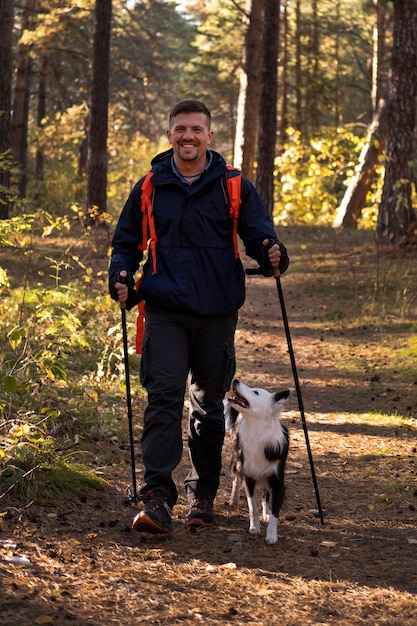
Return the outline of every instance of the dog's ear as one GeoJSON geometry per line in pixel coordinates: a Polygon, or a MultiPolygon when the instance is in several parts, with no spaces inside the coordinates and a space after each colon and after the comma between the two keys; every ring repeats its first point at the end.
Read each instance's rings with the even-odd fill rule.
{"type": "Polygon", "coordinates": [[[290,390],[283,390],[285,391],[277,392],[274,395],[274,403],[279,403],[280,401],[284,401],[288,398],[290,394],[290,390]]]}

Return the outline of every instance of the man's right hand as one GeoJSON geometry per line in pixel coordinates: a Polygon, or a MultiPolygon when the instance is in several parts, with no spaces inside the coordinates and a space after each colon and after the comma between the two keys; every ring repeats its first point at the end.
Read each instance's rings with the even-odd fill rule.
{"type": "MultiPolygon", "coordinates": [[[[125,308],[126,303],[128,296],[128,285],[123,282],[118,281],[114,285],[115,290],[116,288],[118,298],[117,299],[121,307],[121,308],[125,308]]],[[[122,269],[119,276],[121,280],[126,279],[127,275],[127,271],[122,269]]]]}

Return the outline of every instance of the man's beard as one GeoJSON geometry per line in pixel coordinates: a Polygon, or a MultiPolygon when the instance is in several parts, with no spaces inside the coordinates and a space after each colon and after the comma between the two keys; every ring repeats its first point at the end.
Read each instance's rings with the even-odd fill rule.
{"type": "Polygon", "coordinates": [[[193,149],[196,152],[191,153],[189,148],[184,148],[181,146],[179,146],[178,153],[178,155],[182,160],[187,161],[192,161],[197,160],[198,156],[198,150],[197,146],[194,146],[193,149]]]}

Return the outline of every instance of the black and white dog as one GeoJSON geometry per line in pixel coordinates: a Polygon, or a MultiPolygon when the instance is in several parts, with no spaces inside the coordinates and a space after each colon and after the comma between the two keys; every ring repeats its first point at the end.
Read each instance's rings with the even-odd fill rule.
{"type": "Polygon", "coordinates": [[[229,506],[237,506],[241,484],[244,480],[250,520],[249,533],[256,534],[261,533],[256,498],[256,485],[263,487],[262,509],[264,522],[268,522],[265,540],[267,544],[274,544],[278,542],[277,530],[279,513],[285,494],[284,472],[289,446],[289,438],[287,429],[279,420],[285,402],[289,395],[289,390],[273,393],[257,388],[250,388],[236,379],[232,385],[232,393],[225,399],[226,428],[231,431],[234,438],[233,455],[231,466],[233,482],[229,506]]]}

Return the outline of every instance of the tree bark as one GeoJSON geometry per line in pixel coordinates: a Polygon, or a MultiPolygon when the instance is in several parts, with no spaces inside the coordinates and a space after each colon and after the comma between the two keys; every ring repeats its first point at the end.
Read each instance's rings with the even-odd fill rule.
{"type": "MultiPolygon", "coordinates": [[[[18,53],[18,61],[15,84],[13,103],[13,111],[11,131],[11,147],[14,158],[19,167],[18,183],[19,197],[24,198],[26,194],[27,178],[28,127],[30,93],[30,89],[32,69],[33,62],[30,54],[30,45],[20,43],[18,53]]],[[[23,35],[28,30],[33,30],[37,11],[37,0],[25,0],[22,16],[22,24],[21,31],[23,35]]]]}
{"type": "Polygon", "coordinates": [[[376,231],[376,240],[378,244],[386,246],[392,244],[397,246],[407,243],[409,239],[415,237],[416,219],[411,200],[411,188],[413,180],[413,174],[410,163],[414,155],[414,134],[416,110],[417,84],[417,2],[413,0],[394,0],[394,22],[393,45],[391,64],[392,73],[390,93],[387,115],[387,156],[382,197],[379,207],[376,231]]]}
{"type": "Polygon", "coordinates": [[[13,14],[14,4],[13,0],[3,0],[0,4],[0,113],[0,219],[7,219],[9,216],[9,199],[10,177],[10,169],[7,163],[7,155],[10,149],[10,136],[11,118],[10,114],[11,106],[12,78],[12,48],[13,26],[13,14]]]}
{"type": "Polygon", "coordinates": [[[281,146],[286,142],[287,138],[288,116],[288,95],[289,91],[288,86],[288,69],[289,55],[288,48],[290,37],[289,31],[288,10],[288,0],[281,0],[282,20],[283,24],[282,33],[282,43],[281,47],[278,40],[278,45],[281,50],[282,60],[281,64],[282,70],[282,78],[280,82],[280,87],[281,95],[280,99],[281,105],[279,136],[279,142],[281,146]]]}
{"type": "Polygon", "coordinates": [[[261,48],[263,0],[247,0],[246,7],[247,22],[244,47],[242,53],[242,64],[235,146],[234,153],[234,165],[242,169],[242,173],[252,181],[254,177],[254,170],[256,149],[258,133],[258,115],[259,105],[261,48]]]}
{"type": "MultiPolygon", "coordinates": [[[[46,72],[48,63],[48,59],[44,56],[41,60],[41,64],[39,74],[38,102],[37,111],[37,126],[39,130],[41,130],[46,116],[46,72]]],[[[36,153],[36,176],[37,180],[42,180],[44,171],[44,156],[42,147],[38,142],[36,153]]]]}
{"type": "Polygon", "coordinates": [[[385,55],[386,17],[387,10],[386,6],[387,0],[373,0],[375,15],[375,20],[373,30],[372,53],[372,87],[371,91],[372,109],[375,115],[382,93],[386,92],[385,79],[382,68],[385,55]]]}
{"type": "Polygon", "coordinates": [[[109,88],[110,49],[112,0],[96,0],[95,11],[95,25],[93,55],[93,80],[91,102],[90,129],[89,138],[89,161],[87,207],[91,222],[95,221],[94,215],[96,210],[100,213],[106,212],[107,166],[108,162],[107,149],[109,88]]]}
{"type": "Polygon", "coordinates": [[[262,71],[259,125],[258,154],[258,164],[256,174],[256,187],[269,215],[272,216],[274,205],[274,168],[276,144],[277,122],[277,109],[278,87],[277,73],[279,38],[279,22],[280,0],[265,0],[264,7],[264,12],[262,46],[262,71]]]}
{"type": "Polygon", "coordinates": [[[295,129],[302,132],[304,127],[302,111],[302,75],[301,64],[302,58],[301,35],[301,0],[296,0],[295,7],[295,13],[296,31],[295,35],[296,45],[295,74],[295,98],[296,96],[295,108],[296,112],[295,117],[295,129]]]}

